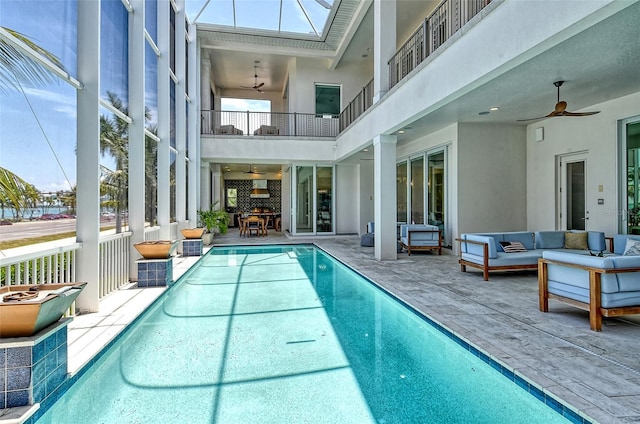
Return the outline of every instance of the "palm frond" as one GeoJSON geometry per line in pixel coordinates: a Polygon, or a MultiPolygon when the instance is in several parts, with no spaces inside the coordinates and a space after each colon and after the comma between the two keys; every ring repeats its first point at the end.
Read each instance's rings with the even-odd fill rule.
{"type": "MultiPolygon", "coordinates": [[[[34,59],[23,50],[15,46],[3,37],[0,37],[0,92],[7,92],[11,90],[20,90],[19,84],[23,83],[35,86],[41,86],[58,80],[55,74],[46,67],[34,59]]],[[[63,68],[61,61],[54,55],[36,44],[23,34],[5,27],[0,27],[12,36],[26,45],[35,52],[41,55],[57,66],[63,68]]]]}

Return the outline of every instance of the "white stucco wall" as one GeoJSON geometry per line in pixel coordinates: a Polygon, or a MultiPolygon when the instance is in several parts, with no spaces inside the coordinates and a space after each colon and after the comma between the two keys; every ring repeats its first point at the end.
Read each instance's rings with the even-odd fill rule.
{"type": "Polygon", "coordinates": [[[469,232],[512,231],[527,230],[526,163],[526,132],[524,127],[512,125],[478,124],[459,124],[458,129],[457,158],[457,192],[452,192],[457,198],[458,220],[458,233],[469,232]]]}
{"type": "Polygon", "coordinates": [[[304,58],[296,58],[295,62],[296,74],[290,73],[290,83],[289,88],[290,106],[295,108],[290,112],[315,113],[315,83],[335,84],[341,86],[341,111],[372,78],[372,71],[368,69],[365,63],[340,66],[334,70],[328,70],[328,61],[324,59],[304,58]]]}
{"type": "Polygon", "coordinates": [[[336,205],[335,214],[336,233],[341,234],[356,233],[358,226],[358,220],[360,208],[359,199],[355,194],[359,192],[359,188],[360,180],[358,176],[358,166],[355,164],[339,164],[335,166],[336,190],[336,205]]]}
{"type": "Polygon", "coordinates": [[[585,110],[601,110],[599,114],[587,117],[552,118],[532,124],[527,127],[527,178],[528,228],[538,230],[556,230],[557,222],[556,192],[557,188],[556,163],[558,156],[586,150],[586,184],[587,208],[590,218],[586,229],[603,231],[608,235],[618,233],[618,187],[621,172],[625,172],[617,160],[618,140],[618,121],[624,119],[640,115],[640,92],[634,94],[591,106],[585,110]],[[535,129],[539,127],[544,127],[544,141],[535,142],[535,129]],[[597,205],[597,198],[605,199],[603,205],[597,205]],[[601,193],[598,186],[602,186],[601,193]]]}
{"type": "Polygon", "coordinates": [[[359,221],[354,232],[362,235],[365,231],[366,222],[374,221],[374,162],[371,160],[365,160],[361,162],[360,160],[358,177],[360,182],[359,187],[359,200],[360,204],[359,217],[359,221]]]}

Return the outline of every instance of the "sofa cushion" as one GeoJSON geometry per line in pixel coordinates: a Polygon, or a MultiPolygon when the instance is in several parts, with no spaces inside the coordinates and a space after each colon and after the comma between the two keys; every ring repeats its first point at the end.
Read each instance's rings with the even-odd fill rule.
{"type": "Polygon", "coordinates": [[[588,242],[588,248],[593,251],[602,252],[607,250],[607,248],[605,240],[605,236],[604,232],[590,231],[587,232],[588,236],[587,240],[588,242]]]}
{"type": "Polygon", "coordinates": [[[535,233],[535,245],[536,249],[559,249],[564,248],[565,240],[565,233],[562,231],[539,231],[535,233]]]}
{"type": "Polygon", "coordinates": [[[623,254],[625,256],[636,256],[640,255],[640,241],[638,241],[628,238],[626,244],[623,254]]]}
{"type": "Polygon", "coordinates": [[[588,241],[588,234],[585,232],[565,232],[565,239],[564,248],[568,249],[589,250],[588,241]]]}
{"type": "Polygon", "coordinates": [[[614,253],[619,255],[623,255],[626,247],[626,243],[629,238],[635,241],[640,241],[640,235],[620,234],[616,234],[613,239],[614,249],[614,253]]]}

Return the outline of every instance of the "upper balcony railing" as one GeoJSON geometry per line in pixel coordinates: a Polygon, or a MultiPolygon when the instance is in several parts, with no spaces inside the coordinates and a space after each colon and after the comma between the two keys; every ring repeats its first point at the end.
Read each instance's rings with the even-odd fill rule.
{"type": "Polygon", "coordinates": [[[249,135],[292,137],[336,137],[339,132],[339,117],[335,115],[322,115],[303,113],[257,112],[249,112],[210,110],[202,110],[201,134],[248,136],[249,135]]]}
{"type": "Polygon", "coordinates": [[[342,131],[346,128],[365,111],[373,105],[373,78],[358,94],[340,114],[340,131],[342,131]]]}
{"type": "Polygon", "coordinates": [[[394,86],[451,37],[484,8],[489,4],[491,0],[444,0],[412,35],[388,62],[389,68],[389,89],[394,86]]]}

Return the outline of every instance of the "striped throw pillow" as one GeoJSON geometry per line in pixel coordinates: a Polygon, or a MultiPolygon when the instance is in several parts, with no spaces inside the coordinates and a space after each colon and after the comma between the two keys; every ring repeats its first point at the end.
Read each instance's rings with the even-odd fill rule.
{"type": "Polygon", "coordinates": [[[512,242],[500,242],[505,253],[524,252],[528,251],[527,250],[520,241],[514,241],[512,242]]]}

